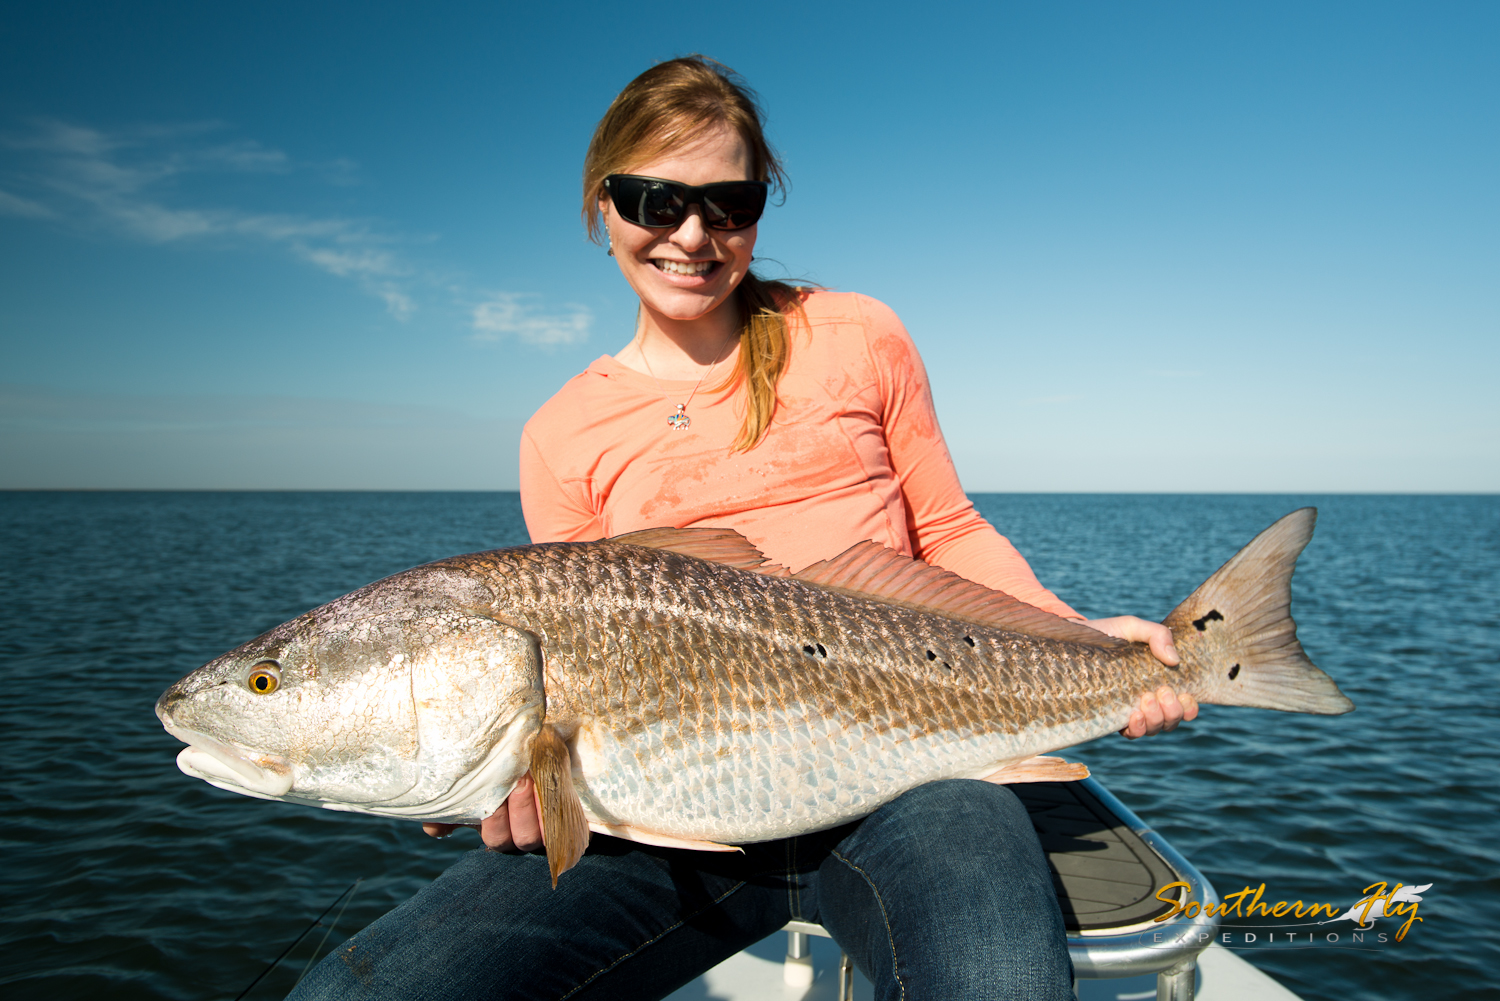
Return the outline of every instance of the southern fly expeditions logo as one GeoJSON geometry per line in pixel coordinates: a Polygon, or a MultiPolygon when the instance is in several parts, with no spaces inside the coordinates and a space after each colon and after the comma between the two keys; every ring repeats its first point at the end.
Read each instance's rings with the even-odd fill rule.
{"type": "MultiPolygon", "coordinates": [[[[1378,883],[1365,887],[1362,898],[1342,912],[1334,903],[1305,903],[1301,900],[1270,903],[1263,901],[1265,884],[1226,895],[1219,904],[1204,906],[1190,897],[1190,884],[1179,880],[1160,888],[1155,897],[1173,908],[1154,920],[1160,923],[1180,917],[1191,919],[1202,914],[1224,918],[1252,919],[1259,917],[1278,919],[1278,924],[1240,924],[1220,929],[1218,937],[1222,945],[1259,947],[1265,945],[1357,947],[1368,942],[1379,944],[1403,941],[1415,923],[1424,922],[1417,912],[1425,894],[1434,884],[1415,885],[1378,883]],[[1184,891],[1180,900],[1172,896],[1178,889],[1184,891]],[[1392,922],[1377,927],[1383,918],[1392,922]]],[[[1199,937],[1206,943],[1211,936],[1204,931],[1199,937]]]]}

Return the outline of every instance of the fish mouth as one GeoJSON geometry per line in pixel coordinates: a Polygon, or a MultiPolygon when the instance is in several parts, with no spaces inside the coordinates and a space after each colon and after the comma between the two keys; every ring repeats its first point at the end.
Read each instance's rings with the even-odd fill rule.
{"type": "Polygon", "coordinates": [[[268,798],[278,798],[286,795],[292,787],[293,777],[290,761],[282,756],[238,748],[196,731],[176,726],[163,719],[164,728],[175,737],[188,744],[177,756],[177,765],[184,774],[204,780],[217,787],[237,792],[268,798]]]}

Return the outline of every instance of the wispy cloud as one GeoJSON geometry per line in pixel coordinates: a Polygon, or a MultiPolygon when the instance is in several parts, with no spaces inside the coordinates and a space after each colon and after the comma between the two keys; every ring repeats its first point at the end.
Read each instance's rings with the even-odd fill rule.
{"type": "Polygon", "coordinates": [[[0,214],[30,218],[45,218],[53,215],[52,211],[41,203],[17,196],[0,189],[0,214]]]}
{"type": "Polygon", "coordinates": [[[594,315],[586,306],[566,303],[560,310],[546,312],[529,300],[536,297],[524,294],[499,292],[491,294],[487,300],[476,305],[471,312],[475,340],[493,341],[512,336],[530,344],[548,346],[580,343],[587,339],[594,315]]]}
{"type": "Polygon", "coordinates": [[[221,130],[217,125],[155,126],[109,132],[54,120],[37,124],[29,133],[0,138],[19,163],[6,174],[6,190],[0,189],[0,214],[112,229],[128,238],[158,244],[213,240],[249,240],[282,248],[296,258],[333,275],[355,281],[365,292],[382,300],[392,316],[407,318],[416,308],[409,286],[416,272],[392,248],[400,240],[367,220],[254,212],[230,206],[197,204],[182,190],[184,181],[194,176],[237,174],[287,174],[301,170],[312,171],[335,183],[346,183],[353,170],[347,160],[326,164],[298,164],[285,153],[248,140],[212,141],[221,130]]]}
{"type": "Polygon", "coordinates": [[[62,121],[41,121],[23,131],[0,134],[0,215],[46,221],[58,226],[109,231],[129,240],[161,245],[242,244],[270,246],[328,274],[349,281],[384,304],[390,315],[404,320],[418,310],[418,293],[446,286],[453,302],[469,312],[475,341],[510,339],[545,347],[586,341],[594,317],[587,307],[569,304],[549,309],[534,295],[466,291],[412,261],[409,249],[416,241],[378,220],[245,209],[225,202],[225,181],[244,191],[246,180],[262,179],[249,190],[262,202],[275,195],[274,179],[294,175],[310,176],[321,184],[346,185],[357,181],[357,166],[345,159],[308,163],[249,139],[225,139],[226,129],[218,124],[148,125],[110,131],[62,121]]]}

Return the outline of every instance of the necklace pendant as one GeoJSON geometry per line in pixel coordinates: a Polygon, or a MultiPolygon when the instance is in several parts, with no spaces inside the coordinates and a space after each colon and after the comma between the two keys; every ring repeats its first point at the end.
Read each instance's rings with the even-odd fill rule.
{"type": "Polygon", "coordinates": [[[671,429],[679,431],[688,429],[691,424],[691,419],[685,413],[685,404],[678,404],[676,412],[667,418],[667,423],[671,429]]]}

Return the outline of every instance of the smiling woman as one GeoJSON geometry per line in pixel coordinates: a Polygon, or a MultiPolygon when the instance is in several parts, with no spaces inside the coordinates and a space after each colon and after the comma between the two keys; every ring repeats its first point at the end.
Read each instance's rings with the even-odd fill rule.
{"type": "MultiPolygon", "coordinates": [[[[616,172],[604,179],[604,186],[614,197],[601,199],[611,252],[641,301],[641,321],[628,358],[649,365],[653,354],[664,378],[684,378],[692,369],[695,354],[721,357],[735,338],[739,310],[723,308],[748,275],[757,233],[756,221],[731,229],[712,226],[704,217],[709,203],[700,195],[697,206],[678,198],[677,211],[652,213],[649,218],[677,216],[666,225],[640,223],[651,188],[671,185],[686,194],[690,186],[744,185],[751,169],[745,143],[728,128],[712,132],[679,154],[650,160],[635,167],[642,174],[676,179],[676,184],[616,172]],[[679,351],[664,350],[663,340],[670,341],[679,351]],[[633,199],[631,188],[640,189],[641,195],[633,199]]],[[[656,199],[672,206],[670,193],[656,199]]]]}
{"type": "MultiPolygon", "coordinates": [[[[583,214],[593,236],[601,236],[640,303],[633,339],[568,382],[528,423],[521,447],[521,498],[532,542],[585,541],[652,528],[714,527],[737,531],[774,562],[796,571],[871,541],[1067,618],[1083,619],[1041,584],[1015,548],[977,513],[959,483],[941,433],[920,356],[897,316],[874,299],[761,280],[750,267],[767,190],[784,179],[751,94],[727,69],[699,56],[660,63],[626,86],[600,123],[585,161],[583,214]]],[[[878,998],[1072,998],[1071,972],[1061,916],[1044,857],[1024,807],[1005,786],[950,777],[913,788],[861,820],[792,837],[725,854],[603,836],[554,889],[543,856],[519,854],[543,846],[536,781],[522,776],[480,828],[489,852],[474,852],[421,894],[364,930],[294,991],[295,998],[412,997],[658,998],[795,918],[824,924],[876,986],[878,998]]],[[[841,800],[850,790],[816,791],[816,767],[782,747],[833,739],[783,704],[779,712],[730,708],[736,730],[753,723],[775,735],[763,750],[778,787],[841,800]]],[[[1143,694],[1125,734],[1138,737],[1194,717],[1197,706],[1164,687],[1143,694]]],[[[548,714],[575,780],[582,782],[580,736],[608,723],[609,695],[600,693],[584,724],[548,714]]],[[[1127,616],[1088,624],[1118,637],[1147,642],[1160,661],[1177,664],[1168,629],[1127,616]]],[[[668,667],[660,699],[696,699],[686,661],[668,667]]],[[[633,717],[623,728],[649,730],[646,746],[664,746],[678,737],[633,717]]],[[[736,599],[682,580],[675,586],[730,609],[736,599]]],[[[587,658],[607,658],[611,640],[584,643],[587,658]]],[[[808,683],[805,671],[791,668],[784,684],[808,683]]],[[[754,658],[739,640],[725,657],[754,658]]]]}
{"type": "MultiPolygon", "coordinates": [[[[788,311],[801,311],[801,294],[792,286],[759,278],[751,269],[758,222],[768,189],[785,185],[779,157],[765,137],[754,95],[721,66],[696,58],[666,61],[641,74],[621,92],[597,127],[584,162],[583,217],[593,239],[603,235],[642,304],[636,337],[616,359],[655,378],[702,380],[738,339],[739,359],[732,373],[745,388],[745,416],[734,447],[751,448],[765,433],[775,406],[775,387],[787,363],[788,311]],[[719,220],[711,199],[673,204],[670,190],[711,185],[735,200],[719,220]],[[658,182],[651,191],[641,180],[658,182]]],[[[684,428],[685,402],[672,427],[684,428]]]]}

